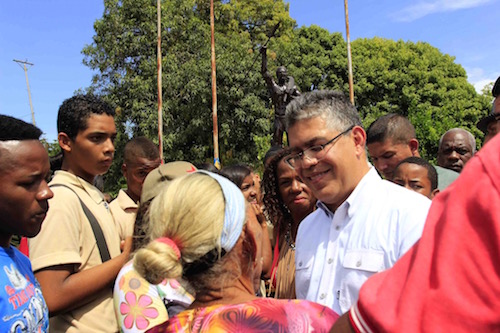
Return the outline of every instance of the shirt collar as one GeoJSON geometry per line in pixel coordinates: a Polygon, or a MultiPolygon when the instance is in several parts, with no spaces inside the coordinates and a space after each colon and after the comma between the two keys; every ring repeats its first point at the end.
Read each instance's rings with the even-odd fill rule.
{"type": "Polygon", "coordinates": [[[97,188],[83,179],[73,174],[63,170],[59,170],[55,172],[53,181],[56,185],[58,183],[62,184],[66,183],[79,188],[86,192],[95,203],[99,204],[104,201],[104,197],[101,191],[97,188]]]}
{"type": "Polygon", "coordinates": [[[138,208],[138,204],[132,200],[129,195],[124,191],[126,190],[121,189],[116,199],[117,200],[119,205],[123,210],[132,209],[136,209],[138,208]]]}
{"type": "MultiPolygon", "coordinates": [[[[364,175],[353,191],[349,196],[337,209],[337,211],[342,210],[347,210],[348,217],[351,218],[355,211],[360,208],[364,201],[369,199],[369,197],[374,193],[366,190],[374,180],[381,180],[381,178],[378,174],[375,168],[371,166],[369,171],[364,175]]],[[[318,200],[316,204],[317,207],[324,211],[324,212],[328,217],[333,218],[334,213],[322,202],[318,200]]]]}

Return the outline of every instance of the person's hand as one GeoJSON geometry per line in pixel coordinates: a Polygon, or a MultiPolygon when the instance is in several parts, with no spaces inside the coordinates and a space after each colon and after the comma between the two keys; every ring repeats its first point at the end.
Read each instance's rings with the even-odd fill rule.
{"type": "Polygon", "coordinates": [[[254,212],[260,225],[266,224],[267,227],[267,223],[261,206],[257,203],[252,203],[251,205],[254,212]]]}
{"type": "Polygon", "coordinates": [[[122,252],[123,253],[127,256],[130,255],[130,254],[132,250],[132,246],[133,240],[132,236],[127,236],[124,241],[123,239],[120,243],[120,248],[122,252]]]}

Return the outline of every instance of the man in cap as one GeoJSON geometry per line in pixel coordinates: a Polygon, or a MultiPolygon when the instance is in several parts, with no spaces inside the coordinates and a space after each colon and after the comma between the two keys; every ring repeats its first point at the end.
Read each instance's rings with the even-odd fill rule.
{"type": "Polygon", "coordinates": [[[484,139],[484,143],[488,142],[492,138],[500,131],[500,77],[498,77],[492,89],[492,94],[494,98],[493,105],[492,109],[490,114],[482,119],[478,122],[477,126],[485,135],[484,139]]]}

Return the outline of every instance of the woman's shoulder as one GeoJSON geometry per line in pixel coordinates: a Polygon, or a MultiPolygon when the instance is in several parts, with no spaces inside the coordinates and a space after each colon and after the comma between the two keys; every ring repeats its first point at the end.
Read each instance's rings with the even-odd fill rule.
{"type": "Polygon", "coordinates": [[[221,330],[231,332],[239,331],[250,332],[260,332],[265,331],[276,332],[286,330],[292,327],[299,328],[299,332],[329,332],[338,315],[330,309],[316,303],[302,300],[281,300],[265,298],[261,298],[240,304],[217,305],[204,308],[191,309],[181,313],[162,325],[166,332],[211,332],[211,330],[221,330]]]}

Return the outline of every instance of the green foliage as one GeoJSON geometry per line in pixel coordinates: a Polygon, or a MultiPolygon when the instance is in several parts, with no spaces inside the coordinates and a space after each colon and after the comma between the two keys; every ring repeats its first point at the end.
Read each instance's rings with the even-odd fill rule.
{"type": "MultiPolygon", "coordinates": [[[[294,20],[289,16],[288,5],[282,0],[217,0],[215,4],[215,33],[217,72],[217,97],[219,152],[222,164],[248,163],[259,169],[262,157],[270,146],[273,115],[271,100],[260,72],[259,46],[265,43],[271,30],[280,21],[280,27],[268,45],[269,72],[274,72],[277,66],[285,65],[302,92],[314,89],[336,89],[348,94],[346,43],[340,33],[331,33],[317,26],[297,28],[294,20]]],[[[416,128],[423,156],[432,159],[436,155],[439,136],[451,127],[463,127],[478,135],[475,123],[488,112],[488,98],[478,95],[467,81],[464,69],[455,63],[453,57],[443,54],[427,43],[415,43],[374,38],[356,40],[352,44],[356,104],[366,127],[381,114],[396,112],[408,116],[416,128]]],[[[93,43],[83,48],[84,64],[96,71],[90,91],[103,95],[119,109],[117,124],[119,135],[116,142],[116,159],[106,178],[106,190],[115,192],[123,182],[120,178],[121,152],[126,141],[132,136],[145,135],[158,142],[156,0],[104,0],[105,10],[102,18],[95,22],[93,43]]],[[[162,0],[162,51],[163,145],[166,160],[186,160],[194,162],[213,162],[213,134],[209,0],[162,0]]]]}
{"type": "MultiPolygon", "coordinates": [[[[257,162],[258,148],[254,139],[264,137],[270,133],[272,116],[269,110],[267,91],[260,75],[260,59],[250,68],[259,45],[267,39],[267,34],[278,21],[282,21],[277,39],[290,39],[295,22],[288,16],[288,7],[283,1],[271,0],[247,1],[215,1],[216,32],[217,88],[218,122],[220,159],[223,164],[239,162],[253,164],[257,162]]],[[[213,162],[211,64],[209,2],[198,0],[171,0],[162,2],[162,49],[163,145],[166,160],[188,160],[194,162],[213,162]]],[[[95,35],[92,44],[84,47],[85,64],[98,72],[93,79],[91,90],[105,96],[122,110],[118,122],[128,124],[132,136],[145,135],[157,142],[157,104],[156,43],[157,39],[156,22],[156,2],[149,0],[105,0],[105,11],[103,17],[95,22],[95,35]]],[[[107,177],[107,186],[116,185],[119,176],[120,150],[117,144],[115,163],[107,177]]]]}
{"type": "Polygon", "coordinates": [[[42,137],[41,140],[40,140],[43,145],[47,151],[47,152],[50,157],[54,157],[55,156],[61,152],[61,149],[57,140],[52,140],[54,141],[50,142],[46,139],[42,137]]]}

